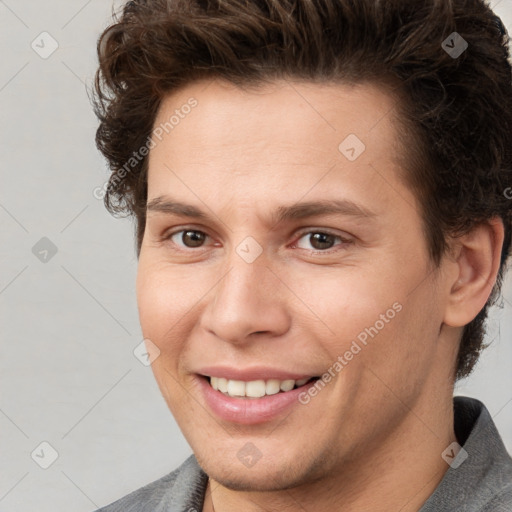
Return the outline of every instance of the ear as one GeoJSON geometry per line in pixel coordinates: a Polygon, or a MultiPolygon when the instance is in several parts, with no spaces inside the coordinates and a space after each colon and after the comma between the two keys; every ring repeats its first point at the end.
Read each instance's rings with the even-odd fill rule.
{"type": "Polygon", "coordinates": [[[501,218],[493,218],[476,226],[471,232],[454,240],[455,249],[453,259],[449,264],[452,268],[449,295],[446,303],[444,323],[451,327],[463,327],[472,321],[485,305],[495,284],[500,262],[501,253],[504,237],[504,227],[501,218]]]}

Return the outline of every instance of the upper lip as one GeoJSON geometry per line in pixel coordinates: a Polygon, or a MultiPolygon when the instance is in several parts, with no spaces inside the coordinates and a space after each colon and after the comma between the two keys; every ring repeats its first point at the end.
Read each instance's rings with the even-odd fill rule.
{"type": "Polygon", "coordinates": [[[231,380],[247,381],[276,379],[281,381],[286,380],[300,380],[306,378],[312,378],[316,376],[315,374],[309,374],[293,372],[269,367],[254,366],[243,369],[226,366],[211,366],[198,369],[196,373],[204,376],[225,378],[231,380]]]}

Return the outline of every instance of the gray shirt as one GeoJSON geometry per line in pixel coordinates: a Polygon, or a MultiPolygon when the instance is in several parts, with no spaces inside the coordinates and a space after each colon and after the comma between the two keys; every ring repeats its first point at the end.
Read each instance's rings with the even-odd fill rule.
{"type": "MultiPolygon", "coordinates": [[[[463,397],[454,397],[455,433],[459,443],[467,453],[467,458],[455,469],[462,456],[457,455],[439,485],[418,512],[512,512],[512,460],[508,454],[494,423],[486,407],[479,400],[463,397]]],[[[198,464],[196,459],[192,454],[180,467],[163,477],[133,492],[96,512],[201,512],[208,478],[198,464]]]]}

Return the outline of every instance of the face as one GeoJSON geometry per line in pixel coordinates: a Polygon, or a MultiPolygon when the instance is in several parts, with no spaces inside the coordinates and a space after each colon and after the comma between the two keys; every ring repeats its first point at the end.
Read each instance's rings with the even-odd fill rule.
{"type": "Polygon", "coordinates": [[[279,82],[249,91],[218,81],[194,83],[165,98],[155,123],[157,137],[149,155],[147,221],[139,259],[137,291],[142,333],[160,353],[151,365],[161,392],[202,467],[215,480],[233,489],[272,490],[296,486],[340,471],[358,462],[391,437],[410,415],[408,408],[424,402],[439,376],[438,334],[443,315],[443,298],[431,268],[417,201],[399,178],[393,99],[377,86],[279,82]]]}

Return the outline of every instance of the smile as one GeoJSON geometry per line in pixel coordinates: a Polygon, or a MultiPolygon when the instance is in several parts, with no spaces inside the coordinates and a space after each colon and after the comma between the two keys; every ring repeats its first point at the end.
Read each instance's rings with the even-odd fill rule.
{"type": "Polygon", "coordinates": [[[212,377],[207,377],[211,387],[215,390],[219,391],[227,396],[242,398],[259,398],[286,392],[293,390],[304,385],[312,380],[316,379],[316,377],[305,378],[298,380],[289,379],[285,380],[270,379],[266,380],[255,380],[249,381],[233,380],[221,377],[212,377]]]}

